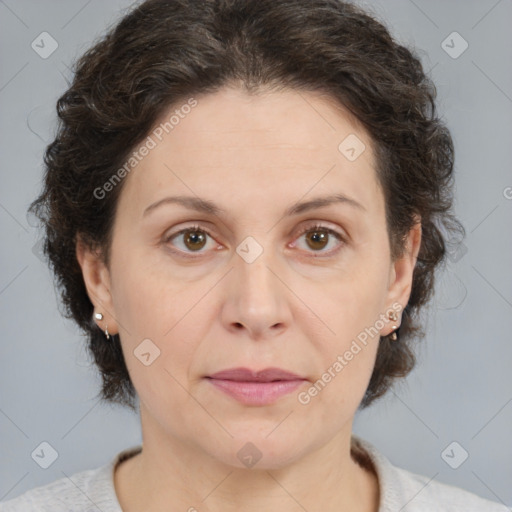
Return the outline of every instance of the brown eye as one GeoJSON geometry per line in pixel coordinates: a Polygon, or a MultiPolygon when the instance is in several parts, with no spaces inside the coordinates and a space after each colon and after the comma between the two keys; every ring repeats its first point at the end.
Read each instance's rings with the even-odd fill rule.
{"type": "Polygon", "coordinates": [[[307,234],[306,238],[309,247],[315,250],[320,250],[324,249],[327,244],[329,240],[329,234],[324,230],[310,230],[307,234]]]}
{"type": "Polygon", "coordinates": [[[209,232],[197,226],[192,226],[181,230],[164,238],[164,243],[178,250],[171,249],[177,254],[185,256],[189,256],[193,253],[197,253],[197,256],[206,254],[207,250],[203,250],[208,244],[209,238],[213,248],[215,244],[213,239],[209,232]]]}
{"type": "Polygon", "coordinates": [[[345,240],[343,236],[336,231],[325,226],[319,225],[310,226],[302,230],[298,239],[304,237],[306,241],[305,248],[306,252],[319,253],[319,256],[329,256],[334,254],[344,244],[345,240]],[[334,244],[334,249],[330,249],[325,250],[326,246],[332,245],[331,241],[338,240],[338,244],[334,244]]]}
{"type": "Polygon", "coordinates": [[[186,247],[192,251],[196,251],[201,249],[205,246],[206,242],[206,234],[199,230],[188,230],[183,233],[184,235],[183,239],[186,247]]]}

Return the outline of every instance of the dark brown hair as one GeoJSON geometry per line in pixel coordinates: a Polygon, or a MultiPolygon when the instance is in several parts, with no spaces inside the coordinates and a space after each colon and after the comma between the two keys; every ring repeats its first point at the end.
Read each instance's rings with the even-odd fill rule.
{"type": "Polygon", "coordinates": [[[414,273],[411,297],[403,312],[397,342],[381,336],[376,364],[361,407],[365,407],[387,390],[395,378],[405,376],[416,363],[411,343],[425,336],[418,313],[432,296],[435,269],[445,260],[447,239],[442,232],[464,234],[464,228],[452,213],[453,145],[449,132],[435,111],[436,90],[413,51],[396,42],[382,23],[352,4],[336,0],[148,0],[130,12],[75,63],[73,83],[57,102],[59,125],[55,140],[46,148],[44,190],[29,208],[42,220],[45,230],[44,249],[56,278],[66,315],[74,320],[86,334],[90,351],[102,377],[102,399],[134,407],[136,395],[125,364],[118,335],[107,342],[103,333],[92,320],[93,306],[87,294],[75,251],[78,233],[91,248],[101,250],[107,265],[116,206],[123,182],[111,190],[105,199],[99,200],[93,192],[109,181],[168,108],[195,94],[212,93],[224,86],[234,84],[252,95],[261,90],[290,88],[322,92],[350,111],[371,135],[377,162],[377,174],[386,201],[386,219],[392,259],[403,254],[403,240],[413,225],[415,213],[421,217],[422,241],[414,273]]]}

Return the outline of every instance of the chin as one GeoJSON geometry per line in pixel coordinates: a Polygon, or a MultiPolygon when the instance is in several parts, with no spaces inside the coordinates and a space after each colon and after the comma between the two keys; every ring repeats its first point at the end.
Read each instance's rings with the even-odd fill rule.
{"type": "Polygon", "coordinates": [[[204,447],[214,459],[229,466],[240,469],[259,470],[274,470],[282,468],[292,463],[304,454],[304,439],[294,439],[293,435],[283,430],[279,436],[275,432],[269,435],[267,429],[262,432],[252,434],[246,429],[244,435],[236,435],[232,438],[226,439],[225,443],[214,442],[204,447]],[[212,451],[211,447],[216,445],[216,449],[212,451]]]}

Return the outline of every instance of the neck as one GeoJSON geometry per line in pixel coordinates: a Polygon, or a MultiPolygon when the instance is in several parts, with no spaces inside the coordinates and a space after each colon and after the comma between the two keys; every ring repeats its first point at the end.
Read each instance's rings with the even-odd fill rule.
{"type": "Polygon", "coordinates": [[[128,512],[143,510],[150,512],[168,509],[170,504],[176,510],[221,512],[276,510],[283,512],[305,510],[368,512],[377,512],[379,499],[378,480],[374,472],[359,465],[351,455],[351,429],[341,432],[324,445],[294,461],[272,469],[240,468],[225,464],[181,440],[154,431],[145,436],[143,427],[143,449],[141,453],[120,464],[115,473],[115,487],[123,511],[128,512]]]}

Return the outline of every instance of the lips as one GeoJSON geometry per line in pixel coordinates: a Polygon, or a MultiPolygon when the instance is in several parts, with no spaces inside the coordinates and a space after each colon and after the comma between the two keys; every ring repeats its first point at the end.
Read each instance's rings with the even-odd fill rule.
{"type": "Polygon", "coordinates": [[[269,368],[259,371],[255,371],[245,368],[234,368],[212,374],[206,378],[216,389],[245,405],[256,406],[262,406],[269,405],[300,387],[307,379],[293,373],[277,368],[269,368]]]}
{"type": "Polygon", "coordinates": [[[277,368],[269,368],[259,371],[255,371],[245,368],[234,368],[215,373],[207,377],[213,379],[243,382],[268,382],[279,381],[304,380],[304,378],[296,374],[277,368]]]}

